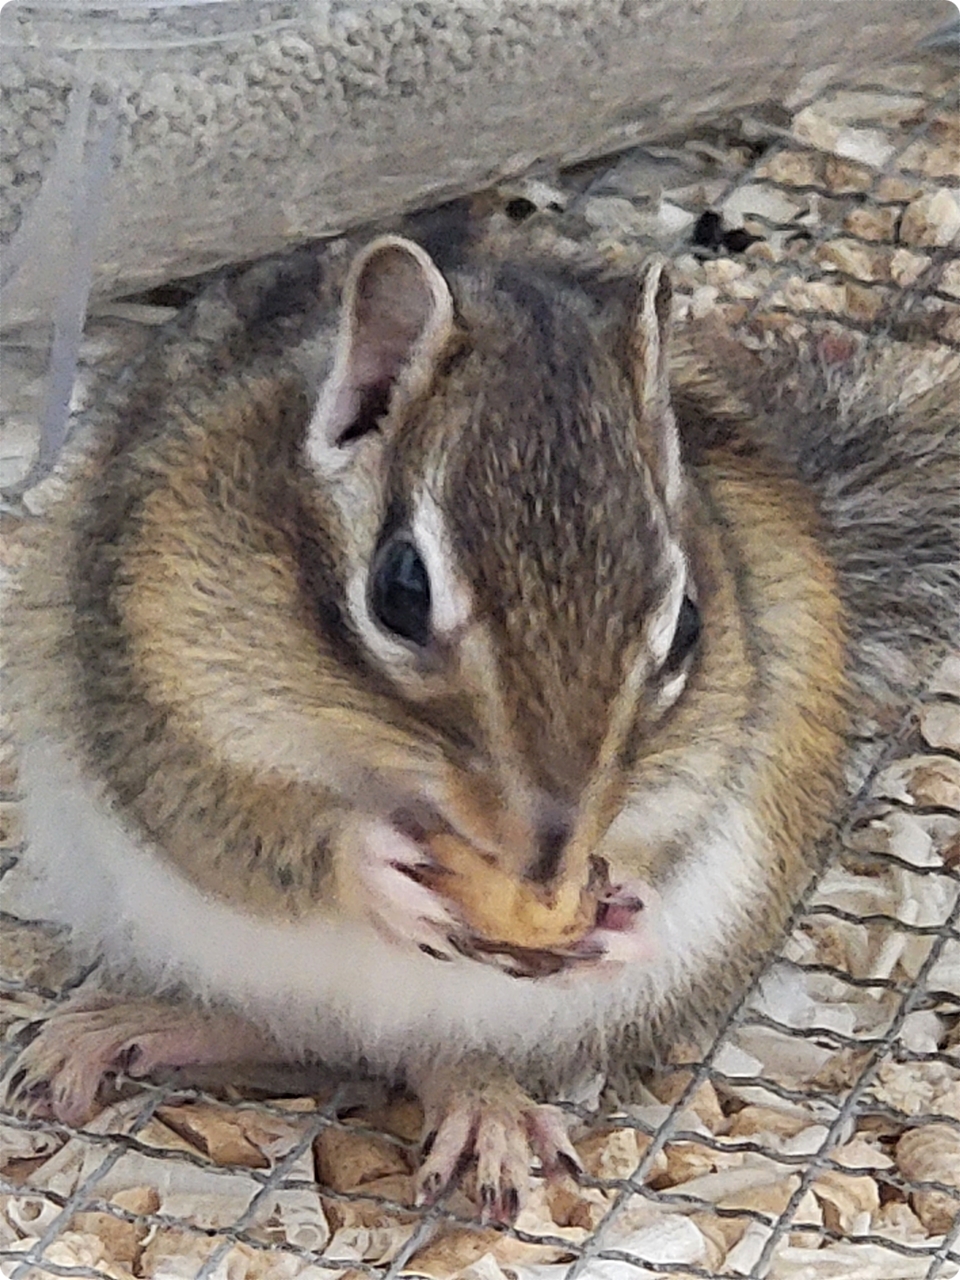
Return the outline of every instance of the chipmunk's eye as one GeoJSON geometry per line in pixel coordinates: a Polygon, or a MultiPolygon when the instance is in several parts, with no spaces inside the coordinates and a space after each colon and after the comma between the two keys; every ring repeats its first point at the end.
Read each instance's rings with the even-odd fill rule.
{"type": "Polygon", "coordinates": [[[380,625],[390,632],[421,647],[429,642],[430,634],[431,591],[429,577],[423,561],[414,544],[405,538],[399,538],[388,543],[379,554],[373,573],[370,594],[370,609],[380,625]]]}
{"type": "Polygon", "coordinates": [[[679,613],[677,624],[670,650],[662,668],[666,672],[675,671],[692,650],[699,638],[701,631],[701,616],[698,607],[689,596],[684,596],[679,613]]]}

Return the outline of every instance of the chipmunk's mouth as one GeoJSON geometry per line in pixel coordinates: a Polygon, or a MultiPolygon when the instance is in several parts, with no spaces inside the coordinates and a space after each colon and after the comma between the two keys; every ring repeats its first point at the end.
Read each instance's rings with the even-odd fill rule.
{"type": "Polygon", "coordinates": [[[450,959],[450,951],[475,962],[494,967],[512,977],[530,979],[589,972],[602,977],[652,954],[647,942],[649,903],[657,897],[649,885],[636,881],[612,881],[607,861],[596,854],[588,860],[585,886],[568,888],[564,901],[558,889],[535,876],[498,871],[496,858],[461,841],[453,847],[460,849],[460,865],[444,862],[442,848],[452,830],[442,817],[421,805],[392,812],[390,820],[395,829],[422,851],[422,860],[395,867],[442,904],[448,925],[435,944],[419,942],[420,951],[438,960],[450,959]]]}
{"type": "MultiPolygon", "coordinates": [[[[637,932],[650,895],[657,896],[645,886],[642,898],[635,885],[610,885],[598,902],[594,924],[582,939],[568,947],[553,949],[519,947],[468,933],[449,937],[450,944],[461,954],[476,961],[497,967],[509,976],[529,979],[550,977],[579,970],[619,969],[624,961],[619,956],[634,950],[621,944],[637,932]]],[[[636,958],[641,959],[647,952],[646,946],[636,951],[636,958]]]]}

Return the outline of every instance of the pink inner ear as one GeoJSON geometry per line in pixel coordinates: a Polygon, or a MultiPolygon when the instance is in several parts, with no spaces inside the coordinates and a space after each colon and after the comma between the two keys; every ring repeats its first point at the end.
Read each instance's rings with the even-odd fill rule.
{"type": "Polygon", "coordinates": [[[345,379],[337,387],[329,409],[329,421],[332,429],[332,433],[340,444],[343,435],[347,433],[356,416],[360,400],[360,393],[358,387],[353,383],[345,379]]]}
{"type": "Polygon", "coordinates": [[[351,303],[352,313],[348,318],[348,345],[340,382],[335,391],[330,410],[329,428],[339,444],[368,433],[388,408],[391,390],[411,356],[431,317],[435,303],[424,277],[422,265],[407,251],[390,246],[370,258],[356,282],[351,303]]]}
{"type": "Polygon", "coordinates": [[[390,245],[373,254],[360,273],[353,295],[352,336],[350,361],[359,380],[393,380],[410,357],[437,306],[424,274],[424,267],[409,250],[390,245]]]}
{"type": "Polygon", "coordinates": [[[332,394],[327,406],[325,428],[328,438],[340,445],[363,436],[373,429],[388,409],[392,387],[403,367],[407,349],[397,341],[376,344],[369,331],[355,337],[350,346],[340,376],[330,388],[332,394]]]}
{"type": "Polygon", "coordinates": [[[341,382],[336,388],[331,408],[330,426],[338,445],[363,436],[373,429],[388,410],[393,386],[403,367],[409,350],[398,341],[387,341],[381,345],[364,345],[358,342],[351,348],[341,382]]]}
{"type": "Polygon", "coordinates": [[[409,359],[422,329],[411,335],[391,325],[388,318],[383,317],[364,327],[357,326],[349,351],[347,371],[347,378],[354,387],[361,388],[374,385],[385,388],[394,382],[409,359]]]}
{"type": "Polygon", "coordinates": [[[359,438],[372,430],[387,411],[393,387],[418,350],[418,344],[450,302],[446,284],[426,255],[411,243],[390,241],[373,246],[348,289],[341,329],[341,348],[337,364],[322,397],[310,434],[337,445],[359,438]]]}

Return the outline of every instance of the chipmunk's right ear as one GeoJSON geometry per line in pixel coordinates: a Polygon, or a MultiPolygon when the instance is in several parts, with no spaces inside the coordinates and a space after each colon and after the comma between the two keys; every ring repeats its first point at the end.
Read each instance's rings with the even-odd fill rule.
{"type": "Polygon", "coordinates": [[[408,395],[429,378],[436,357],[453,329],[453,303],[448,284],[430,257],[419,245],[397,236],[384,236],[371,243],[355,258],[346,283],[333,370],[321,391],[307,437],[307,456],[323,470],[336,469],[350,456],[350,444],[379,429],[401,386],[408,395]]]}
{"type": "Polygon", "coordinates": [[[656,256],[648,264],[641,280],[632,333],[632,373],[640,413],[641,443],[661,495],[668,509],[677,509],[683,497],[684,483],[677,427],[671,401],[668,352],[672,304],[672,288],[666,263],[656,256]]]}

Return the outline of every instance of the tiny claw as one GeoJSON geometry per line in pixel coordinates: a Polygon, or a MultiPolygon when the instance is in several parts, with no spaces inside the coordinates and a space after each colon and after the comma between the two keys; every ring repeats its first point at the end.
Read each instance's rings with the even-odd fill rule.
{"type": "Polygon", "coordinates": [[[518,1190],[514,1187],[510,1186],[505,1191],[502,1198],[502,1206],[504,1214],[504,1221],[507,1223],[513,1223],[519,1214],[520,1208],[520,1198],[518,1190]]]}
{"type": "Polygon", "coordinates": [[[142,1056],[141,1045],[135,1041],[123,1047],[114,1059],[110,1074],[116,1073],[131,1076],[135,1075],[137,1062],[142,1056]]]}
{"type": "Polygon", "coordinates": [[[496,1189],[491,1183],[484,1183],[479,1190],[479,1194],[481,1213],[481,1222],[486,1226],[494,1217],[494,1213],[497,1197],[496,1189]]]}
{"type": "Polygon", "coordinates": [[[556,1153],[556,1163],[564,1169],[569,1175],[575,1179],[584,1173],[584,1168],[578,1156],[565,1150],[558,1150],[556,1153]]]}
{"type": "Polygon", "coordinates": [[[419,948],[423,953],[434,959],[445,962],[452,962],[453,958],[445,953],[433,947],[426,943],[420,943],[419,948]]]}
{"type": "Polygon", "coordinates": [[[443,1180],[439,1172],[432,1172],[424,1181],[416,1194],[416,1206],[432,1206],[443,1190],[443,1180]]]}
{"type": "MultiPolygon", "coordinates": [[[[587,966],[603,957],[605,953],[605,948],[601,942],[588,936],[570,948],[567,954],[571,964],[575,964],[582,968],[587,966]]],[[[596,928],[607,927],[601,923],[601,918],[599,914],[596,928]]]]}
{"type": "Polygon", "coordinates": [[[39,1018],[23,1025],[14,1036],[12,1042],[21,1049],[28,1047],[40,1034],[43,1030],[45,1023],[44,1018],[39,1018]]]}
{"type": "Polygon", "coordinates": [[[55,1109],[50,1083],[46,1080],[39,1080],[31,1083],[23,1082],[20,1088],[8,1100],[10,1107],[15,1111],[19,1111],[34,1118],[61,1120],[55,1109]]]}
{"type": "Polygon", "coordinates": [[[397,861],[393,861],[391,865],[396,870],[418,885],[427,885],[432,871],[430,864],[426,863],[412,865],[397,861]]]}
{"type": "Polygon", "coordinates": [[[23,1072],[16,1087],[10,1089],[8,1096],[10,1104],[14,1109],[19,1109],[31,1114],[35,1114],[39,1108],[44,1109],[51,1105],[52,1097],[51,1082],[45,1078],[30,1080],[26,1072],[23,1072]]]}

